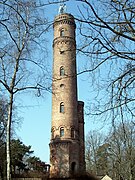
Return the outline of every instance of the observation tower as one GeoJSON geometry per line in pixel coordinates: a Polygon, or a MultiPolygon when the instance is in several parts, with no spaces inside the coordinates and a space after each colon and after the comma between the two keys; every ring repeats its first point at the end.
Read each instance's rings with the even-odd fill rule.
{"type": "Polygon", "coordinates": [[[76,26],[74,18],[71,14],[66,13],[66,8],[65,4],[61,4],[59,10],[59,14],[55,17],[53,25],[54,30],[53,51],[53,67],[52,98],[52,115],[51,136],[50,145],[49,143],[50,149],[50,177],[71,177],[77,174],[85,174],[85,157],[84,134],[84,102],[78,101],[77,92],[77,84],[76,61],[76,36],[75,34],[76,26]]]}

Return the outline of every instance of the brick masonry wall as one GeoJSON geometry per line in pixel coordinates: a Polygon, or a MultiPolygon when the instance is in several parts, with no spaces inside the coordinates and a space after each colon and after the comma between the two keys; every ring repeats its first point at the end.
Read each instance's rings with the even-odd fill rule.
{"type": "Polygon", "coordinates": [[[52,97],[52,124],[51,133],[52,133],[50,145],[50,177],[70,177],[73,175],[81,173],[85,169],[83,165],[84,159],[84,136],[84,130],[83,132],[84,125],[83,123],[82,102],[80,106],[79,111],[81,111],[78,117],[78,107],[77,86],[76,63],[76,42],[75,31],[76,27],[74,17],[70,14],[64,13],[66,14],[60,14],[55,18],[53,26],[54,30],[53,53],[53,73],[52,92],[53,90],[52,97]],[[61,103],[64,110],[61,111],[61,103]]]}

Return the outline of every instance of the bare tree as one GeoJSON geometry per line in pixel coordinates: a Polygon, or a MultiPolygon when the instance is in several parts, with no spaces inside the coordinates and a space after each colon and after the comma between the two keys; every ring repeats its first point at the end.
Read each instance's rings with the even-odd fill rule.
{"type": "Polygon", "coordinates": [[[89,1],[85,0],[81,1],[77,0],[80,14],[76,18],[80,24],[79,31],[81,35],[81,42],[78,47],[78,52],[80,52],[87,61],[86,68],[79,72],[78,74],[84,73],[88,72],[91,79],[89,80],[94,89],[94,93],[91,94],[95,97],[90,100],[88,115],[96,115],[95,117],[100,119],[112,121],[113,129],[113,134],[109,145],[108,150],[110,154],[109,158],[111,166],[109,167],[112,168],[114,173],[113,176],[117,179],[134,179],[134,166],[132,165],[134,160],[134,139],[133,141],[134,134],[132,129],[132,136],[130,131],[135,124],[135,110],[134,106],[135,98],[134,99],[135,91],[135,2],[131,0],[109,0],[89,1]],[[125,124],[127,121],[131,123],[131,127],[125,124]],[[118,124],[121,120],[121,126],[118,124]],[[125,162],[128,162],[126,166],[125,162]]]}
{"type": "Polygon", "coordinates": [[[0,148],[2,146],[5,141],[6,128],[7,116],[7,103],[5,99],[1,97],[0,102],[0,148]]]}
{"type": "MultiPolygon", "coordinates": [[[[96,131],[92,131],[91,133],[91,131],[87,134],[86,139],[86,162],[87,172],[94,174],[99,175],[98,159],[99,157],[97,151],[98,153],[99,147],[101,147],[105,142],[105,136],[103,134],[99,133],[96,131]]],[[[101,153],[100,156],[101,158],[101,153]]],[[[103,163],[102,166],[103,168],[103,163]]]]}
{"type": "Polygon", "coordinates": [[[122,124],[124,123],[119,124],[117,128],[111,133],[107,141],[108,141],[109,147],[109,151],[111,155],[109,158],[110,158],[111,166],[111,171],[110,171],[115,179],[126,179],[133,180],[135,177],[135,128],[133,125],[133,123],[131,123],[126,122],[126,123],[122,124]]]}
{"type": "Polygon", "coordinates": [[[82,54],[84,59],[87,58],[87,64],[86,68],[82,70],[79,74],[87,72],[91,73],[89,77],[94,77],[94,80],[91,80],[91,84],[93,85],[96,92],[95,98],[90,105],[90,110],[87,114],[94,115],[103,115],[103,119],[104,118],[112,119],[113,124],[115,124],[115,119],[124,121],[124,118],[128,117],[132,122],[134,122],[135,112],[134,105],[135,97],[134,99],[135,90],[135,48],[135,2],[131,0],[107,0],[92,1],[82,0],[84,1],[77,0],[78,4],[79,11],[77,19],[80,23],[79,31],[82,37],[80,45],[78,47],[78,51],[82,54]],[[95,72],[94,76],[92,72],[95,72]]]}
{"type": "Polygon", "coordinates": [[[127,123],[129,122],[126,123],[122,123],[118,124],[116,129],[108,132],[105,136],[102,132],[102,136],[105,138],[101,141],[101,136],[97,135],[99,133],[89,133],[86,139],[86,160],[88,168],[88,172],[92,172],[97,175],[105,175],[107,174],[117,180],[126,179],[133,180],[135,177],[135,128],[132,123],[127,123]]]}
{"type": "Polygon", "coordinates": [[[6,131],[6,135],[7,167],[7,179],[9,180],[11,178],[10,165],[10,147],[11,127],[13,112],[13,106],[15,99],[16,94],[20,93],[26,90],[36,90],[38,96],[42,95],[41,94],[41,90],[49,91],[49,86],[47,76],[47,68],[44,61],[46,51],[45,46],[46,40],[44,34],[47,30],[49,25],[48,26],[47,20],[44,16],[44,12],[39,3],[38,8],[35,0],[29,1],[30,0],[22,1],[6,1],[2,0],[0,3],[0,28],[1,32],[0,37],[0,89],[6,94],[8,101],[8,114],[6,131]]]}
{"type": "Polygon", "coordinates": [[[4,170],[3,166],[5,165],[5,156],[4,151],[5,153],[5,144],[6,134],[6,130],[7,114],[7,103],[6,101],[2,96],[1,94],[0,103],[0,179],[4,180],[2,179],[4,179],[4,172],[3,168],[4,170]]]}

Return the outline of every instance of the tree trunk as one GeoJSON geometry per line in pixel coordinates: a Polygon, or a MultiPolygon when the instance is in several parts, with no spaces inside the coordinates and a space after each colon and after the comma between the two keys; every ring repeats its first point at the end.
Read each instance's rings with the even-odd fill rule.
{"type": "Polygon", "coordinates": [[[0,167],[0,179],[3,180],[4,180],[4,177],[3,172],[1,166],[0,167]]]}
{"type": "Polygon", "coordinates": [[[11,133],[11,128],[12,116],[13,102],[13,93],[10,93],[10,99],[8,107],[8,114],[7,129],[7,137],[5,138],[7,138],[6,142],[6,146],[7,150],[6,148],[7,158],[7,180],[10,180],[11,178],[11,164],[10,149],[10,141],[11,135],[10,137],[11,133]]]}

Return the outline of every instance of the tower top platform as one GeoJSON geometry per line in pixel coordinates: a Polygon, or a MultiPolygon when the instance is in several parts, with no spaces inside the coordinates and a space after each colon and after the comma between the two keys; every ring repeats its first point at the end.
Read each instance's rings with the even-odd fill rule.
{"type": "Polygon", "coordinates": [[[74,21],[74,16],[72,14],[68,13],[62,13],[64,14],[60,14],[56,15],[54,21],[56,21],[66,19],[71,19],[72,20],[73,19],[74,21]]]}
{"type": "Polygon", "coordinates": [[[62,13],[64,14],[59,14],[55,17],[54,21],[53,26],[61,24],[67,24],[74,25],[74,27],[76,27],[74,17],[72,14],[66,13],[62,13]]]}

